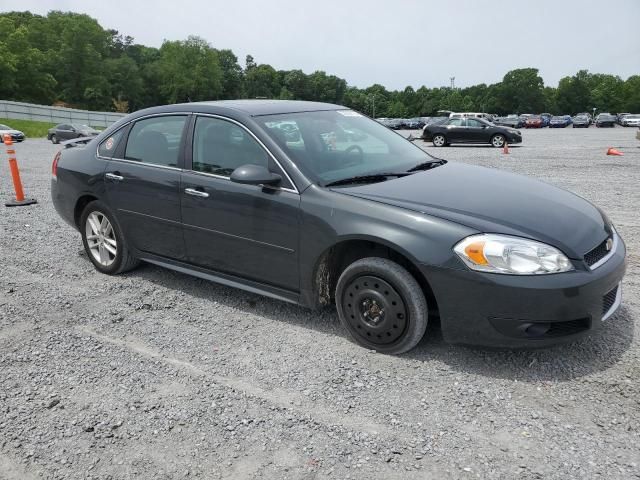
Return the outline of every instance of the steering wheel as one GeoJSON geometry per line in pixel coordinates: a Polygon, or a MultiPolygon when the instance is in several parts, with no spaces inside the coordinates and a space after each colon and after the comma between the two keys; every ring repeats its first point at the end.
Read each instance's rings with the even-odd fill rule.
{"type": "Polygon", "coordinates": [[[344,166],[346,167],[355,165],[360,164],[364,162],[364,153],[362,148],[358,145],[352,145],[345,149],[344,154],[351,156],[353,152],[357,152],[359,158],[354,158],[351,162],[347,162],[344,166]]]}

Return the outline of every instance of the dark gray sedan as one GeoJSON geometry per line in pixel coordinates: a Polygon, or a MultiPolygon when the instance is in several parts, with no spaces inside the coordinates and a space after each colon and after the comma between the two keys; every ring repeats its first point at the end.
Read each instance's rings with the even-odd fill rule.
{"type": "Polygon", "coordinates": [[[505,143],[516,144],[522,142],[522,136],[520,131],[512,128],[496,125],[481,118],[467,117],[454,117],[443,123],[433,124],[429,124],[424,127],[422,136],[423,140],[432,142],[435,147],[442,147],[457,143],[476,144],[489,144],[499,148],[503,147],[505,143]]]}
{"type": "Polygon", "coordinates": [[[66,124],[59,124],[48,130],[47,139],[56,144],[62,141],[84,137],[90,137],[98,135],[100,132],[93,128],[83,124],[72,124],[70,123],[66,124]]]}
{"type": "Polygon", "coordinates": [[[609,323],[621,300],[620,284],[625,270],[625,246],[610,221],[599,209],[578,196],[539,181],[501,171],[446,161],[433,157],[375,121],[342,106],[308,102],[251,100],[193,103],[152,108],[129,115],[86,144],[63,149],[53,158],[52,198],[59,215],[80,232],[89,259],[100,272],[114,275],[131,269],[143,261],[266,296],[311,307],[335,304],[343,327],[364,347],[387,353],[406,353],[422,339],[430,319],[439,318],[445,340],[455,342],[502,346],[539,346],[578,338],[609,323]]]}

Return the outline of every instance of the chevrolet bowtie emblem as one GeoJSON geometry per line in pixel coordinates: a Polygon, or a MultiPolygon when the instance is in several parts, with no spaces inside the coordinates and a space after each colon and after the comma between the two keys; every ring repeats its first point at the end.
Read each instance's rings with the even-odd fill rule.
{"type": "Polygon", "coordinates": [[[607,239],[605,247],[607,251],[611,251],[611,250],[613,246],[613,241],[610,237],[609,239],[607,239]]]}

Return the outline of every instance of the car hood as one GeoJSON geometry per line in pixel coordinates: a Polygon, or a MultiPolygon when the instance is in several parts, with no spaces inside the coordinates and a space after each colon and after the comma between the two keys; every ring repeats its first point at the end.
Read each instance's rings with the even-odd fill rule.
{"type": "Polygon", "coordinates": [[[577,195],[537,180],[495,169],[450,162],[445,165],[412,175],[374,184],[336,188],[335,191],[420,212],[459,223],[486,233],[501,233],[531,238],[560,248],[569,257],[578,259],[607,238],[609,229],[599,209],[577,195]]]}
{"type": "Polygon", "coordinates": [[[24,134],[21,131],[13,129],[10,129],[6,130],[0,130],[0,134],[24,134]]]}

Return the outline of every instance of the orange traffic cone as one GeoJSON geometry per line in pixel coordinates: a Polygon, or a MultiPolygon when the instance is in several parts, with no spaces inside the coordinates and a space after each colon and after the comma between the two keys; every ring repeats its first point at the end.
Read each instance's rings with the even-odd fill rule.
{"type": "Polygon", "coordinates": [[[508,142],[505,141],[503,148],[503,154],[507,154],[511,153],[509,151],[508,142]]]}
{"type": "Polygon", "coordinates": [[[612,147],[611,147],[607,150],[606,154],[608,155],[619,156],[623,156],[624,154],[618,150],[612,147]]]}

